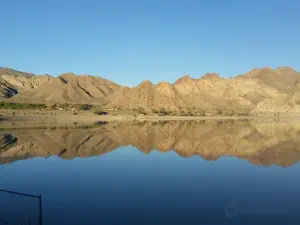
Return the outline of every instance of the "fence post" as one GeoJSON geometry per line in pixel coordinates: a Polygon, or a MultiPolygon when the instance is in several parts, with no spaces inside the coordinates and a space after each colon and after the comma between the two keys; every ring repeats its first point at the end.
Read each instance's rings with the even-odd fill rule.
{"type": "Polygon", "coordinates": [[[42,211],[43,213],[42,208],[42,195],[40,195],[39,198],[39,221],[40,225],[41,225],[43,224],[42,211]]]}
{"type": "MultiPolygon", "coordinates": [[[[29,197],[38,198],[39,200],[39,224],[41,225],[43,224],[43,220],[42,213],[43,215],[42,202],[42,195],[36,196],[38,195],[33,195],[17,192],[1,189],[0,188],[0,192],[3,192],[15,195],[19,195],[29,197]]],[[[30,219],[29,221],[29,225],[31,223],[30,219]]],[[[23,225],[23,221],[22,219],[22,223],[23,225]]]]}

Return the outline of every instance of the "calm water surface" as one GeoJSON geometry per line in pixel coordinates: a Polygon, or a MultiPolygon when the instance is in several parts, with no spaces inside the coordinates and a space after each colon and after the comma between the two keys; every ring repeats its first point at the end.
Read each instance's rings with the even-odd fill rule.
{"type": "MultiPolygon", "coordinates": [[[[300,124],[281,122],[261,122],[203,121],[201,122],[175,122],[161,123],[109,124],[87,129],[53,129],[5,130],[1,131],[0,146],[0,188],[25,193],[43,195],[43,224],[151,224],[155,225],[174,224],[300,224],[300,183],[299,179],[300,169],[298,162],[300,158],[300,124]]],[[[38,224],[38,200],[32,198],[0,193],[0,224],[38,224]]]]}

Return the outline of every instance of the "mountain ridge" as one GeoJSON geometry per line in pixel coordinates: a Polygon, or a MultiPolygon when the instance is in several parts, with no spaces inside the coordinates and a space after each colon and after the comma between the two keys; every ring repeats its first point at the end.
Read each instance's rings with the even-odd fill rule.
{"type": "Polygon", "coordinates": [[[164,109],[178,112],[183,109],[187,111],[195,109],[199,111],[204,111],[210,114],[230,114],[231,111],[243,113],[261,113],[276,112],[283,113],[287,112],[292,113],[300,113],[300,73],[292,68],[283,66],[273,69],[269,67],[259,68],[251,70],[247,73],[228,78],[221,77],[216,73],[209,72],[198,78],[193,78],[188,75],[182,77],[171,83],[163,81],[154,85],[150,80],[146,80],[134,87],[128,87],[117,84],[107,79],[99,77],[87,75],[77,75],[71,72],[65,73],[55,77],[48,75],[37,75],[0,67],[0,98],[12,101],[18,101],[24,99],[27,101],[39,101],[48,103],[59,102],[61,103],[100,104],[108,108],[113,107],[131,109],[137,108],[152,109],[164,109]]]}

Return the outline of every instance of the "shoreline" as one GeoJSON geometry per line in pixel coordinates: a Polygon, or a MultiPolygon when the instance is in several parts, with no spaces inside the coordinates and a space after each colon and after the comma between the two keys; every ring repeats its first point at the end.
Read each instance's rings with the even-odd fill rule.
{"type": "Polygon", "coordinates": [[[199,121],[212,120],[210,121],[231,120],[240,121],[245,120],[263,122],[281,122],[300,121],[300,116],[284,116],[280,117],[262,116],[196,116],[139,116],[135,117],[131,115],[118,116],[108,115],[97,115],[93,114],[79,115],[62,115],[36,115],[0,116],[0,129],[21,128],[34,128],[41,127],[39,128],[56,127],[70,127],[91,126],[99,124],[101,125],[101,122],[141,122],[176,121],[199,121]]]}
{"type": "Polygon", "coordinates": [[[102,121],[145,121],[166,120],[171,121],[180,120],[184,121],[185,120],[240,120],[247,119],[245,120],[254,119],[270,119],[274,120],[279,119],[299,119],[300,121],[300,116],[284,116],[280,117],[264,116],[139,116],[135,117],[131,115],[122,115],[118,116],[110,115],[50,115],[52,116],[46,115],[37,115],[39,116],[31,115],[27,115],[23,116],[0,116],[0,122],[7,121],[55,121],[59,122],[64,121],[74,122],[87,121],[91,122],[102,121]]]}
{"type": "Polygon", "coordinates": [[[28,110],[0,110],[0,129],[37,128],[64,128],[87,127],[99,126],[103,123],[112,122],[118,123],[125,122],[130,123],[147,122],[180,121],[193,121],[196,123],[202,121],[219,121],[224,120],[239,121],[243,121],[247,120],[252,121],[256,121],[260,123],[288,122],[296,122],[300,121],[300,115],[288,114],[279,116],[281,117],[269,115],[245,116],[185,116],[167,115],[163,116],[153,115],[139,115],[135,116],[131,114],[119,114],[114,115],[110,114],[106,115],[98,115],[90,111],[78,111],[74,112],[66,110],[34,110],[30,109],[28,110]]]}
{"type": "Polygon", "coordinates": [[[223,120],[234,119],[232,120],[241,119],[281,119],[294,118],[292,119],[299,118],[300,120],[300,115],[287,114],[278,117],[267,115],[243,116],[190,116],[168,115],[163,116],[145,115],[136,116],[130,115],[98,115],[91,113],[84,112],[86,113],[81,113],[76,115],[68,113],[49,114],[43,115],[36,115],[32,114],[24,115],[3,115],[2,116],[0,112],[0,119],[8,120],[12,121],[13,120],[36,120],[48,118],[46,119],[51,120],[57,120],[59,121],[63,119],[72,120],[102,120],[106,121],[117,120],[130,120],[128,121],[135,120],[197,120],[218,119],[223,120]]]}

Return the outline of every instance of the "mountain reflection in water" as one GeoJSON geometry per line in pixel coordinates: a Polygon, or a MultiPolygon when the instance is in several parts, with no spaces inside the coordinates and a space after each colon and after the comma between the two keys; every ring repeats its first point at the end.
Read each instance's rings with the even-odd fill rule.
{"type": "Polygon", "coordinates": [[[223,156],[231,156],[246,160],[253,164],[266,166],[275,165],[284,167],[293,165],[300,160],[300,122],[281,122],[241,121],[227,120],[221,121],[212,120],[208,121],[189,121],[151,122],[119,123],[113,122],[86,129],[36,129],[2,130],[0,133],[0,163],[10,163],[19,160],[37,157],[48,157],[52,155],[58,156],[64,159],[72,159],[78,157],[84,157],[97,156],[111,152],[121,147],[130,145],[147,154],[154,150],[161,152],[167,152],[172,150],[182,157],[189,157],[197,155],[207,160],[216,160],[223,156]]]}

